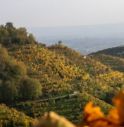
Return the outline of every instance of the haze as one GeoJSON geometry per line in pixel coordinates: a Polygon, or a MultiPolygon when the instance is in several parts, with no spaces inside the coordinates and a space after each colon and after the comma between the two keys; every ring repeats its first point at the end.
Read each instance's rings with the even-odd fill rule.
{"type": "Polygon", "coordinates": [[[9,21],[13,22],[16,26],[37,27],[43,27],[64,26],[73,26],[86,25],[103,24],[124,23],[124,0],[0,0],[0,24],[4,24],[4,23],[9,21]]]}

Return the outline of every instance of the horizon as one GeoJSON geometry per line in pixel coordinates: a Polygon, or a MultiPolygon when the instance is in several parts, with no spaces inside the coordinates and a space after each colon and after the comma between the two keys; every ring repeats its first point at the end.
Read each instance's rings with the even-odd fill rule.
{"type": "MultiPolygon", "coordinates": [[[[119,22],[117,23],[105,23],[91,24],[77,25],[66,25],[60,26],[62,25],[54,26],[37,26],[25,27],[28,28],[65,28],[78,27],[91,27],[96,26],[94,27],[98,26],[96,27],[103,26],[116,25],[114,26],[119,25],[124,25],[124,22],[119,22]]],[[[15,25],[13,22],[12,23],[15,25]]],[[[19,26],[18,25],[18,27],[19,27],[19,26]]]]}

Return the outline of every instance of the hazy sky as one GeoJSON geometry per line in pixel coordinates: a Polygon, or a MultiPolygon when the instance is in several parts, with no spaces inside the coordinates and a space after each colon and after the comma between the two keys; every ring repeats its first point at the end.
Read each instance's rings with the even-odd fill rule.
{"type": "Polygon", "coordinates": [[[5,22],[9,21],[13,22],[15,25],[19,26],[36,27],[57,26],[63,26],[84,25],[101,24],[120,23],[124,23],[124,0],[0,0],[0,24],[7,23],[5,22]]]}

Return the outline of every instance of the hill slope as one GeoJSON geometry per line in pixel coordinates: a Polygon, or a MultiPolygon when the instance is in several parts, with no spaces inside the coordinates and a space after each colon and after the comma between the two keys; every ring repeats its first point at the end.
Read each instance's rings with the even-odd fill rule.
{"type": "Polygon", "coordinates": [[[9,51],[11,55],[15,57],[17,60],[21,60],[22,61],[27,65],[28,69],[28,73],[31,77],[39,79],[43,87],[43,90],[44,96],[55,96],[62,95],[66,93],[71,93],[75,91],[85,91],[99,98],[103,99],[102,96],[103,92],[105,94],[114,89],[111,87],[115,87],[114,88],[118,87],[116,83],[115,82],[114,83],[112,78],[116,78],[113,80],[122,84],[122,80],[119,79],[124,76],[123,75],[123,74],[118,72],[116,76],[112,75],[116,73],[106,66],[97,61],[90,58],[90,57],[86,58],[86,59],[75,51],[72,50],[68,48],[66,48],[66,55],[64,54],[65,48],[61,50],[62,49],[60,49],[56,51],[61,51],[61,53],[56,52],[40,46],[38,45],[26,45],[24,46],[20,46],[13,48],[9,51]],[[101,77],[105,77],[103,81],[101,77]],[[107,76],[109,77],[110,74],[110,80],[107,76]],[[73,55],[72,53],[71,51],[73,51],[73,55]]]}
{"type": "Polygon", "coordinates": [[[40,45],[32,44],[26,44],[24,45],[14,45],[8,48],[8,53],[18,61],[24,62],[27,68],[27,75],[32,78],[39,79],[43,89],[43,94],[38,100],[22,102],[19,102],[12,106],[16,107],[15,108],[20,110],[33,117],[38,117],[48,111],[52,110],[59,113],[59,114],[63,115],[74,122],[79,122],[80,115],[82,108],[88,101],[92,100],[103,108],[105,112],[112,106],[107,103],[111,103],[111,99],[118,90],[124,83],[123,79],[124,75],[118,71],[114,71],[109,67],[88,56],[82,56],[77,52],[64,46],[60,46],[44,47],[40,45]]]}
{"type": "Polygon", "coordinates": [[[124,72],[124,59],[116,56],[101,54],[97,54],[92,56],[94,57],[97,61],[99,61],[108,66],[112,69],[117,71],[124,72]]]}
{"type": "Polygon", "coordinates": [[[61,45],[54,45],[50,47],[49,48],[49,49],[55,52],[60,55],[62,54],[63,55],[67,58],[74,64],[75,64],[86,71],[91,77],[92,78],[95,80],[95,79],[100,81],[99,83],[105,82],[103,83],[105,87],[107,83],[107,86],[111,86],[113,87],[113,85],[115,90],[117,82],[118,82],[119,84],[120,80],[122,85],[123,80],[122,80],[124,76],[123,73],[121,73],[117,71],[113,71],[113,67],[112,69],[110,66],[103,64],[105,63],[96,59],[93,59],[96,57],[88,56],[83,56],[74,50],[71,49],[65,46],[61,45]],[[107,77],[104,80],[100,77],[107,77]],[[114,81],[116,82],[113,82],[113,80],[114,78],[115,79],[114,81]]]}
{"type": "Polygon", "coordinates": [[[123,59],[124,55],[124,46],[121,46],[117,47],[110,48],[103,50],[102,50],[91,54],[93,55],[94,53],[94,55],[97,54],[103,54],[115,56],[122,57],[123,59]]]}
{"type": "Polygon", "coordinates": [[[119,46],[121,47],[116,47],[103,50],[99,51],[95,53],[90,54],[90,56],[91,56],[97,60],[103,63],[108,66],[114,70],[121,71],[119,72],[124,72],[124,46],[119,46]]]}
{"type": "Polygon", "coordinates": [[[14,106],[18,109],[25,112],[28,115],[34,117],[38,117],[42,115],[46,112],[50,111],[54,111],[62,115],[70,120],[75,123],[78,123],[82,121],[81,112],[82,112],[82,108],[90,101],[96,102],[95,103],[95,104],[100,106],[104,112],[107,112],[112,106],[110,104],[106,103],[103,101],[91,95],[84,92],[82,93],[75,93],[58,97],[55,98],[43,99],[35,101],[30,101],[18,103],[15,105],[14,106]]]}
{"type": "MultiPolygon", "coordinates": [[[[84,56],[77,52],[65,46],[60,44],[49,47],[45,47],[45,45],[37,43],[32,36],[27,33],[25,29],[17,29],[10,24],[7,26],[1,26],[0,30],[8,31],[9,37],[5,34],[4,39],[2,43],[8,50],[1,48],[0,57],[0,101],[6,103],[11,106],[23,112],[32,117],[38,117],[46,112],[53,110],[66,117],[74,122],[79,122],[80,114],[82,109],[87,102],[92,100],[103,108],[106,113],[111,106],[111,99],[117,91],[121,89],[124,85],[124,74],[118,71],[114,71],[110,66],[104,64],[89,56],[84,56]],[[5,40],[8,39],[5,44],[5,40]]],[[[3,105],[1,108],[2,115],[1,113],[2,120],[7,117],[8,124],[17,124],[22,115],[23,116],[21,123],[28,126],[30,119],[22,113],[18,112],[3,105]],[[2,111],[6,112],[7,116],[4,115],[2,111]],[[11,115],[13,116],[8,118],[10,112],[11,115]],[[13,119],[18,121],[13,123],[13,119]],[[12,115],[17,114],[16,118],[12,115]]]]}
{"type": "Polygon", "coordinates": [[[27,116],[23,113],[16,110],[12,108],[10,108],[3,104],[1,104],[0,107],[0,126],[3,127],[11,127],[9,126],[14,127],[18,127],[16,126],[23,127],[31,127],[32,125],[33,119],[32,118],[27,116]]]}
{"type": "Polygon", "coordinates": [[[66,56],[62,51],[61,54],[60,54],[46,47],[46,48],[39,45],[35,45],[29,44],[28,45],[24,45],[20,46],[16,45],[9,48],[9,54],[14,57],[19,61],[20,61],[24,62],[27,67],[28,72],[28,76],[32,77],[33,78],[39,79],[43,88],[43,94],[40,98],[41,102],[37,101],[30,102],[22,102],[22,104],[18,103],[14,106],[18,109],[20,109],[25,112],[25,113],[34,117],[36,117],[43,113],[47,111],[53,110],[57,112],[60,111],[59,113],[66,116],[71,120],[75,119],[71,116],[75,116],[74,113],[69,110],[75,110],[72,108],[78,109],[74,112],[80,115],[81,109],[81,107],[84,107],[85,103],[92,99],[99,104],[104,105],[106,110],[108,106],[107,102],[108,100],[108,96],[112,97],[114,92],[115,94],[116,89],[113,88],[117,86],[108,85],[110,82],[107,85],[107,81],[102,81],[100,77],[99,76],[103,74],[104,76],[106,73],[110,73],[113,71],[104,65],[99,62],[97,62],[89,57],[90,58],[86,59],[75,51],[69,49],[68,47],[66,53],[71,54],[66,56]],[[71,95],[76,92],[84,94],[84,96],[79,97],[79,96],[75,99],[68,98],[69,103],[64,99],[60,98],[66,95],[67,96],[71,95]],[[55,101],[54,100],[50,100],[50,98],[56,98],[61,97],[56,101],[60,103],[54,103],[55,101]],[[48,101],[44,107],[44,102],[41,101],[45,99],[49,100],[48,101]],[[85,102],[85,96],[87,95],[89,96],[87,100],[85,102]],[[58,106],[59,104],[63,104],[61,108],[61,110],[58,106]],[[73,56],[69,57],[72,53],[70,51],[73,51],[73,56]],[[76,61],[72,61],[74,56],[75,60],[76,61]],[[77,98],[81,98],[80,102],[77,98]],[[73,106],[71,107],[74,103],[74,108],[73,106]]]}

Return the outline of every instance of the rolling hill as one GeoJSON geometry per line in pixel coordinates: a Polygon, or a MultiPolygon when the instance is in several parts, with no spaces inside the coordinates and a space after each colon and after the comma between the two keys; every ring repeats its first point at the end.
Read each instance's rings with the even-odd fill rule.
{"type": "Polygon", "coordinates": [[[77,52],[63,45],[55,45],[48,47],[44,47],[43,45],[35,44],[26,44],[24,45],[13,45],[8,48],[8,52],[11,57],[17,61],[23,62],[27,69],[27,74],[30,78],[34,78],[39,80],[42,86],[42,95],[39,99],[26,101],[19,101],[10,107],[13,107],[20,111],[24,112],[27,115],[36,118],[51,110],[57,112],[61,115],[63,115],[70,120],[77,123],[81,120],[80,114],[82,109],[85,105],[87,103],[92,99],[96,104],[101,106],[106,113],[112,106],[110,99],[115,95],[118,90],[122,88],[123,84],[123,80],[124,74],[118,71],[114,71],[111,67],[103,64],[90,56],[84,56],[77,52]],[[75,109],[75,111],[71,111],[75,109]]]}
{"type": "Polygon", "coordinates": [[[28,75],[33,78],[39,79],[43,88],[43,94],[41,98],[35,101],[30,101],[17,103],[13,106],[20,110],[33,117],[37,117],[43,114],[44,112],[53,110],[73,121],[76,122],[78,118],[74,118],[76,112],[79,115],[81,111],[81,107],[83,107],[88,101],[93,99],[99,105],[104,105],[104,110],[112,106],[109,106],[110,100],[123,85],[123,77],[124,77],[123,73],[117,71],[113,71],[110,67],[105,65],[89,56],[84,56],[77,52],[63,45],[55,45],[48,47],[44,47],[40,45],[29,44],[20,46],[16,45],[8,49],[9,53],[12,57],[16,58],[16,60],[24,62],[28,69],[28,75]],[[77,95],[71,98],[70,96],[75,93],[79,93],[77,95]],[[75,106],[75,113],[71,112],[75,106]],[[71,107],[72,103],[76,103],[75,105],[71,107]],[[62,104],[62,108],[61,106],[57,106],[62,104]],[[83,94],[84,96],[79,97],[83,94]],[[83,104],[80,102],[84,102],[83,104]],[[80,103],[80,108],[79,106],[80,103]]]}
{"type": "Polygon", "coordinates": [[[90,54],[90,56],[91,56],[97,60],[98,61],[99,61],[108,66],[112,69],[115,70],[122,72],[124,72],[124,47],[122,46],[118,46],[120,47],[116,47],[103,50],[99,51],[95,53],[90,54]]]}
{"type": "Polygon", "coordinates": [[[105,49],[91,54],[103,54],[115,56],[122,57],[123,59],[124,53],[124,46],[120,46],[116,47],[105,49]]]}
{"type": "MultiPolygon", "coordinates": [[[[0,95],[0,99],[1,103],[5,103],[9,106],[21,112],[23,112],[28,116],[24,116],[24,120],[22,117],[22,123],[33,118],[37,118],[44,114],[45,112],[54,111],[67,118],[73,122],[78,123],[82,120],[80,114],[86,103],[92,101],[96,104],[102,107],[105,113],[112,107],[111,99],[118,91],[124,87],[124,75],[123,71],[119,72],[119,67],[123,69],[123,66],[118,66],[119,63],[123,64],[123,59],[116,56],[108,55],[104,55],[103,60],[96,54],[88,55],[83,55],[76,51],[62,44],[58,44],[54,45],[48,47],[35,41],[32,35],[27,34],[26,30],[21,28],[17,29],[12,26],[12,24],[10,28],[10,24],[7,24],[7,26],[0,28],[2,34],[7,31],[9,33],[4,35],[4,39],[0,38],[2,41],[1,45],[0,50],[0,88],[1,92],[0,95]],[[118,61],[112,67],[111,61],[118,61]],[[4,41],[2,40],[6,40],[6,44],[4,41]]],[[[3,105],[1,108],[11,112],[11,109],[3,105]]],[[[4,120],[7,116],[1,114],[1,120],[4,120]]],[[[17,125],[19,121],[19,116],[17,114],[17,125]]],[[[10,116],[9,121],[13,120],[13,116],[10,116]]]]}

